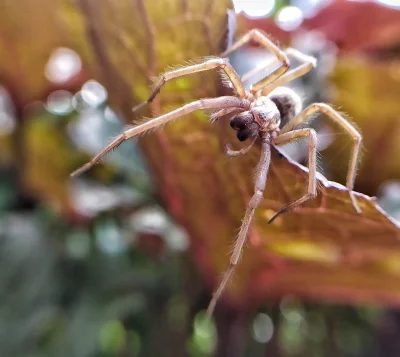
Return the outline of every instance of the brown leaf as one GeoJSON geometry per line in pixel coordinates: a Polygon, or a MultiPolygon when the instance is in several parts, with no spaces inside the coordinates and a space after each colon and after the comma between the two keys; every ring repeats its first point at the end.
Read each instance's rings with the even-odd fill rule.
{"type": "MultiPolygon", "coordinates": [[[[354,210],[345,187],[320,177],[320,194],[316,199],[291,213],[282,216],[271,226],[266,223],[273,213],[288,202],[300,196],[306,191],[308,174],[305,168],[284,157],[280,158],[275,150],[263,202],[256,215],[256,225],[250,238],[252,242],[245,252],[232,287],[233,297],[237,302],[250,304],[265,299],[279,298],[287,294],[297,294],[301,297],[346,302],[358,302],[363,301],[399,304],[400,289],[395,288],[400,275],[400,265],[396,263],[400,255],[400,234],[399,225],[389,218],[376,204],[372,198],[359,194],[358,200],[363,211],[362,215],[358,215],[354,210]]],[[[225,236],[217,240],[205,239],[202,246],[208,247],[207,257],[213,256],[216,271],[222,271],[227,265],[227,259],[218,252],[227,251],[232,244],[232,238],[225,236]]],[[[234,164],[223,159],[219,160],[227,173],[233,169],[228,167],[235,165],[235,171],[240,172],[249,196],[253,187],[245,176],[250,177],[252,168],[256,165],[259,151],[255,150],[248,157],[240,159],[234,164]]],[[[245,198],[238,189],[229,203],[229,211],[236,215],[238,223],[244,208],[245,198]]],[[[213,182],[216,191],[229,184],[229,177],[226,182],[213,182]]],[[[207,208],[212,212],[203,220],[211,222],[218,209],[207,208]]],[[[211,224],[207,223],[199,237],[206,236],[211,224]]],[[[196,174],[187,176],[192,184],[196,174]]]]}
{"type": "MultiPolygon", "coordinates": [[[[363,215],[356,215],[345,190],[340,186],[322,181],[321,193],[316,200],[280,218],[273,225],[266,225],[267,220],[277,209],[305,192],[307,176],[303,168],[278,156],[275,150],[265,197],[257,213],[246,251],[227,295],[235,304],[248,308],[250,304],[294,293],[304,297],[342,301],[376,301],[398,304],[400,300],[399,276],[400,268],[397,262],[400,252],[399,227],[385,216],[369,197],[359,196],[363,215]]],[[[167,65],[183,64],[188,59],[220,53],[228,1],[204,1],[190,2],[174,0],[145,2],[140,0],[110,1],[79,0],[77,8],[70,5],[58,9],[70,34],[67,41],[78,50],[97,78],[106,86],[115,108],[125,115],[127,121],[133,120],[129,109],[149,95],[149,77],[160,74],[167,65]]],[[[231,246],[246,205],[252,193],[252,172],[258,159],[258,149],[253,149],[247,156],[231,160],[223,155],[222,148],[226,142],[236,142],[234,134],[226,122],[213,126],[203,114],[195,114],[141,138],[141,145],[147,157],[166,208],[190,233],[193,257],[211,288],[216,283],[220,274],[227,266],[231,246]]],[[[212,73],[181,78],[164,86],[160,97],[151,108],[155,115],[167,111],[195,98],[218,95],[220,89],[212,73]]],[[[25,54],[35,56],[35,51],[26,50],[25,54]]]]}
{"type": "MultiPolygon", "coordinates": [[[[396,304],[400,301],[400,291],[394,287],[400,276],[400,266],[395,263],[400,254],[399,227],[385,215],[372,199],[360,194],[359,199],[363,212],[361,216],[355,212],[346,189],[340,185],[322,180],[320,194],[315,200],[291,213],[281,216],[275,223],[268,226],[267,222],[276,210],[306,192],[308,177],[304,168],[274,153],[264,200],[257,212],[248,247],[245,251],[229,291],[231,302],[249,308],[253,303],[280,297],[286,294],[296,293],[303,297],[347,302],[372,301],[396,304]]],[[[216,128],[205,122],[186,122],[179,123],[185,134],[173,125],[168,130],[169,149],[174,161],[174,182],[177,188],[177,196],[167,198],[179,204],[182,221],[192,237],[193,251],[198,264],[211,285],[217,283],[221,272],[227,268],[229,255],[247,203],[253,193],[252,172],[258,161],[259,150],[255,149],[244,157],[229,160],[222,152],[221,143],[232,142],[235,135],[230,135],[230,140],[223,136],[219,140],[215,135],[216,128]]]]}
{"type": "MultiPolygon", "coordinates": [[[[250,239],[249,249],[245,252],[229,293],[232,301],[243,306],[293,292],[306,297],[322,297],[344,301],[377,300],[376,289],[379,282],[393,282],[399,278],[399,272],[388,267],[395,257],[400,246],[398,242],[399,228],[383,214],[368,197],[360,196],[363,215],[357,216],[345,190],[328,183],[322,190],[322,194],[312,203],[278,219],[275,225],[266,225],[267,220],[277,209],[305,192],[307,176],[297,165],[278,158],[275,154],[271,170],[265,199],[258,213],[250,239]],[[382,279],[368,279],[374,275],[382,279]]],[[[212,287],[216,284],[220,275],[226,268],[234,237],[235,228],[238,229],[247,203],[252,194],[252,172],[258,159],[256,149],[251,155],[229,161],[222,153],[223,144],[234,139],[231,132],[230,140],[226,139],[228,129],[211,125],[203,115],[193,115],[143,137],[141,143],[151,164],[164,200],[169,210],[188,230],[192,239],[192,251],[200,269],[212,287]]],[[[164,20],[157,16],[155,8],[149,8],[151,24],[147,34],[157,46],[157,63],[147,68],[148,75],[158,73],[162,67],[181,63],[188,59],[212,53],[212,46],[205,46],[204,37],[207,33],[202,24],[186,20],[187,26],[193,27],[188,40],[178,26],[160,32],[164,20]],[[203,33],[203,37],[192,37],[192,33],[203,33]]],[[[204,75],[183,78],[163,88],[159,101],[152,108],[155,114],[166,111],[199,96],[196,92],[200,89],[203,97],[216,95],[213,79],[204,75]]],[[[380,288],[380,299],[393,303],[400,301],[398,290],[380,288]]],[[[100,24],[105,20],[92,14],[89,21],[96,21],[99,33],[96,38],[105,38],[111,34],[100,24]]],[[[137,98],[146,98],[148,91],[142,91],[144,77],[135,77],[134,88],[137,98]]],[[[123,67],[124,57],[113,57],[115,67],[122,73],[136,70],[123,67]]],[[[151,63],[152,45],[147,45],[142,53],[137,49],[133,57],[148,56],[147,63],[151,63]]],[[[108,54],[119,51],[103,44],[108,54]]],[[[129,81],[130,75],[124,75],[125,80],[129,81]]]]}

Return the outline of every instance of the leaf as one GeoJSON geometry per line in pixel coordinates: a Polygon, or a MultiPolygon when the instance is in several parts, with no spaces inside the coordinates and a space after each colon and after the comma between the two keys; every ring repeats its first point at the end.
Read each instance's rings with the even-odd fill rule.
{"type": "MultiPolygon", "coordinates": [[[[341,185],[323,180],[320,194],[315,200],[291,213],[281,216],[274,224],[268,225],[267,221],[275,211],[306,192],[308,177],[303,167],[274,153],[264,200],[257,212],[249,244],[239,265],[229,291],[232,302],[243,307],[253,306],[255,301],[259,302],[289,294],[297,294],[303,297],[349,302],[364,301],[378,301],[396,304],[400,297],[396,282],[399,278],[398,265],[392,264],[400,257],[399,226],[387,217],[371,198],[360,194],[359,199],[363,212],[361,216],[355,212],[346,189],[341,185]]],[[[222,153],[221,144],[234,140],[234,134],[221,140],[216,137],[216,128],[207,123],[191,122],[191,134],[183,135],[171,130],[168,135],[170,152],[174,160],[174,183],[179,189],[170,200],[180,203],[178,217],[188,230],[192,239],[193,250],[197,263],[212,286],[217,283],[221,272],[227,268],[229,255],[247,203],[253,193],[252,172],[258,161],[259,150],[255,149],[245,156],[231,160],[222,153]]]]}
{"type": "MultiPolygon", "coordinates": [[[[246,307],[287,294],[298,294],[302,297],[350,302],[361,301],[376,301],[394,304],[400,303],[399,267],[396,263],[400,254],[399,227],[382,213],[371,198],[359,194],[363,215],[356,215],[344,188],[322,179],[321,195],[307,205],[281,217],[272,225],[265,224],[274,211],[305,192],[307,175],[301,166],[282,158],[274,151],[272,164],[264,200],[257,213],[247,248],[226,296],[238,306],[246,307]]],[[[181,64],[191,59],[218,53],[223,49],[226,15],[228,1],[204,1],[190,2],[174,0],[149,2],[129,0],[116,2],[108,1],[80,0],[75,7],[59,0],[57,15],[63,18],[65,27],[69,32],[68,43],[78,51],[97,79],[106,86],[114,108],[124,115],[128,122],[138,118],[131,116],[131,108],[149,95],[150,78],[159,74],[169,65],[181,64]]],[[[258,149],[254,149],[246,156],[231,160],[223,155],[223,144],[237,141],[227,122],[222,122],[216,126],[209,123],[203,114],[195,114],[141,138],[140,144],[147,157],[165,207],[189,232],[192,245],[191,250],[196,263],[211,288],[217,283],[220,273],[226,269],[235,233],[240,224],[247,203],[252,194],[252,172],[258,160],[258,149]]],[[[151,109],[155,115],[169,110],[196,98],[219,95],[222,91],[214,73],[204,73],[166,84],[151,109]]],[[[37,56],[25,49],[24,55],[37,56]]]]}
{"type": "MultiPolygon", "coordinates": [[[[291,293],[298,293],[305,297],[327,298],[344,301],[379,300],[396,303],[400,297],[394,283],[399,277],[398,273],[388,267],[388,263],[397,257],[399,227],[385,216],[370,198],[361,195],[362,217],[356,214],[343,187],[325,183],[322,195],[305,207],[282,217],[273,225],[266,224],[268,218],[283,205],[305,193],[307,175],[295,164],[274,156],[268,186],[262,208],[258,210],[249,246],[244,255],[228,294],[232,301],[243,306],[291,293]],[[380,296],[375,293],[379,285],[380,296]]],[[[239,227],[246,205],[252,194],[252,172],[258,160],[257,153],[231,161],[222,154],[223,144],[234,139],[233,134],[221,126],[216,127],[196,115],[181,120],[141,138],[141,144],[156,176],[159,188],[167,208],[189,232],[192,239],[192,249],[196,262],[211,286],[216,284],[221,273],[226,269],[235,233],[239,227]]],[[[156,61],[171,65],[209,53],[201,44],[201,38],[191,37],[190,44],[173,29],[167,32],[157,31],[155,42],[160,46],[156,61]],[[162,43],[170,47],[169,52],[162,48],[162,43]]],[[[179,82],[169,83],[162,89],[160,98],[161,106],[154,105],[155,114],[169,110],[196,97],[194,93],[202,84],[203,96],[217,95],[212,80],[207,83],[203,76],[185,77],[185,92],[180,91],[179,82]]],[[[149,92],[141,89],[141,79],[136,77],[134,90],[139,98],[145,99],[149,92]]],[[[106,33],[99,17],[91,16],[101,29],[98,37],[104,38],[106,33]]],[[[152,24],[155,29],[162,27],[160,18],[152,11],[152,24]]],[[[127,69],[115,64],[123,72],[127,69]]],[[[110,54],[117,49],[108,49],[110,54]]]]}
{"type": "MultiPolygon", "coordinates": [[[[398,304],[400,290],[397,283],[400,276],[400,264],[396,263],[400,257],[400,226],[380,209],[372,198],[358,194],[358,200],[362,209],[362,216],[356,213],[350,201],[348,191],[343,186],[320,177],[320,193],[316,199],[288,214],[280,216],[277,221],[270,225],[266,223],[276,210],[304,193],[307,187],[308,171],[302,166],[285,157],[279,157],[278,151],[274,151],[267,187],[261,207],[257,212],[255,230],[250,238],[251,242],[245,252],[232,287],[233,299],[242,303],[251,305],[256,301],[279,298],[286,294],[296,294],[304,298],[323,299],[348,303],[362,301],[398,304]]],[[[209,240],[202,243],[208,247],[208,254],[212,256],[219,272],[227,266],[226,256],[218,256],[218,251],[228,251],[233,238],[226,238],[225,242],[218,240],[209,240]]],[[[251,157],[243,158],[235,169],[239,172],[247,172],[251,175],[251,167],[256,165],[258,152],[251,152],[251,157]]],[[[252,187],[247,179],[243,178],[247,183],[246,188],[250,195],[252,187]]],[[[218,184],[214,182],[214,186],[223,186],[223,183],[218,184]]],[[[241,197],[238,190],[235,196],[241,197]]],[[[237,205],[239,211],[240,201],[237,205]]]]}

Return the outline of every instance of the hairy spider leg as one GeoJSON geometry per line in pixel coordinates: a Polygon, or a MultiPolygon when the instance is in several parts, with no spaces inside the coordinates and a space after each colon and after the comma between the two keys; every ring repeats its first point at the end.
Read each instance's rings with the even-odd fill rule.
{"type": "Polygon", "coordinates": [[[130,128],[126,130],[107,146],[107,147],[94,157],[87,163],[72,173],[71,176],[77,176],[88,170],[101,160],[105,155],[117,147],[123,142],[140,134],[146,131],[165,124],[173,120],[198,110],[209,109],[217,109],[229,107],[237,107],[246,110],[250,108],[250,102],[247,100],[232,96],[222,96],[224,97],[202,99],[192,102],[170,112],[150,120],[142,124],[130,128]]]}
{"type": "Polygon", "coordinates": [[[247,82],[250,78],[259,73],[267,69],[273,65],[277,60],[275,57],[271,57],[268,61],[259,66],[252,69],[245,73],[241,76],[241,79],[243,83],[247,82]]]}
{"type": "Polygon", "coordinates": [[[301,205],[305,202],[312,198],[316,197],[317,193],[316,166],[317,148],[317,135],[314,129],[306,128],[291,131],[280,135],[273,140],[273,144],[278,145],[284,144],[307,137],[308,139],[308,166],[309,170],[308,189],[307,193],[298,199],[285,206],[277,211],[270,219],[267,223],[272,223],[279,215],[301,205]]]}
{"type": "Polygon", "coordinates": [[[255,210],[261,202],[266,185],[267,177],[271,156],[270,137],[268,135],[262,138],[261,150],[261,154],[257,169],[256,180],[255,178],[254,194],[248,204],[244,218],[230,260],[230,264],[228,269],[225,273],[220,284],[214,293],[207,310],[207,315],[211,317],[215,308],[216,304],[230,279],[238,263],[243,250],[244,245],[246,241],[249,228],[253,218],[255,210]]]}
{"type": "Polygon", "coordinates": [[[297,50],[292,48],[288,48],[285,52],[287,55],[292,57],[301,62],[299,66],[289,71],[284,74],[279,78],[277,80],[261,89],[261,95],[267,95],[271,92],[276,88],[282,86],[291,81],[306,74],[316,67],[318,61],[314,57],[306,55],[297,50]]]}
{"type": "Polygon", "coordinates": [[[340,126],[346,131],[353,141],[353,148],[349,164],[346,182],[346,186],[350,193],[350,198],[357,213],[362,213],[353,191],[354,185],[361,148],[362,140],[362,136],[353,125],[349,123],[346,119],[330,106],[324,103],[315,103],[310,105],[295,117],[283,126],[281,130],[281,135],[292,131],[295,127],[303,122],[316,113],[321,112],[340,126]]]}
{"type": "Polygon", "coordinates": [[[260,90],[273,82],[284,74],[290,67],[290,63],[288,58],[285,52],[272,42],[265,33],[257,29],[251,30],[243,36],[224,52],[221,55],[221,57],[225,57],[252,40],[267,48],[267,49],[283,64],[267,76],[254,84],[250,88],[250,92],[253,94],[257,93],[260,90]]]}
{"type": "MultiPolygon", "coordinates": [[[[304,54],[297,50],[293,48],[288,48],[283,51],[289,56],[296,59],[302,63],[297,67],[284,74],[278,79],[263,89],[261,95],[267,95],[275,88],[295,79],[307,73],[316,67],[316,62],[317,62],[315,58],[304,54]]],[[[263,71],[272,66],[276,62],[276,58],[272,58],[271,60],[266,63],[247,72],[241,77],[242,82],[246,82],[253,76],[263,71]]]]}
{"type": "Polygon", "coordinates": [[[239,108],[226,108],[222,109],[210,114],[210,118],[211,122],[215,122],[217,120],[221,117],[227,115],[233,115],[234,113],[238,113],[242,110],[239,108]]]}
{"type": "Polygon", "coordinates": [[[154,86],[152,92],[147,100],[133,108],[132,111],[135,112],[139,110],[146,105],[152,102],[157,95],[160,91],[163,85],[169,80],[183,76],[218,68],[222,69],[224,71],[231,82],[236,92],[240,98],[246,98],[246,92],[243,84],[239,76],[227,59],[221,58],[210,58],[212,59],[207,59],[202,63],[187,66],[173,70],[167,72],[162,75],[158,81],[154,86]]]}

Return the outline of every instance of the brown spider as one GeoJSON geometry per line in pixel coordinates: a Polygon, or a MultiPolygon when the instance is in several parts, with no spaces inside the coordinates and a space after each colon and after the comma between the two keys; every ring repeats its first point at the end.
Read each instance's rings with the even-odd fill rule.
{"type": "Polygon", "coordinates": [[[74,172],[72,176],[78,175],[92,167],[104,156],[123,142],[146,131],[198,110],[216,110],[210,117],[214,120],[226,114],[231,114],[230,126],[237,131],[237,136],[240,142],[252,137],[252,143],[242,150],[234,151],[227,146],[227,154],[233,156],[245,154],[259,138],[261,143],[261,156],[257,169],[255,180],[254,194],[249,203],[230,260],[230,264],[208,307],[208,315],[211,316],[218,300],[231,277],[240,258],[255,211],[263,197],[271,156],[271,145],[279,145],[303,138],[308,138],[308,159],[309,177],[308,190],[306,194],[277,211],[269,221],[269,224],[279,215],[317,196],[316,165],[317,134],[312,128],[296,128],[317,112],[321,112],[338,124],[348,133],[354,144],[349,166],[346,185],[349,191],[351,200],[357,212],[361,212],[353,192],[353,188],[362,138],[359,132],[335,110],[325,103],[315,103],[302,110],[302,104],[298,95],[290,89],[281,86],[290,81],[307,73],[316,66],[316,61],[313,57],[307,56],[292,48],[281,51],[262,31],[254,29],[243,36],[218,58],[207,59],[200,63],[167,72],[157,82],[148,100],[133,109],[135,111],[152,101],[165,83],[173,78],[217,68],[223,70],[236,92],[236,96],[225,96],[197,100],[125,131],[89,162],[74,172]],[[242,80],[267,67],[271,64],[250,71],[241,78],[225,57],[251,40],[255,41],[264,46],[277,58],[281,66],[246,90],[242,80]],[[288,71],[290,65],[288,56],[292,56],[301,62],[300,66],[288,71]]]}

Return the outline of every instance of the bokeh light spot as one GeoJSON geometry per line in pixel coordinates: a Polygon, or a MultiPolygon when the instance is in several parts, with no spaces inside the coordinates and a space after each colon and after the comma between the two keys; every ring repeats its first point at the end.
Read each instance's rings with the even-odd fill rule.
{"type": "Polygon", "coordinates": [[[303,20],[303,13],[298,7],[292,6],[289,6],[282,8],[277,15],[276,20],[277,25],[282,29],[286,31],[291,31],[295,29],[300,26],[303,20]]]}
{"type": "Polygon", "coordinates": [[[273,323],[271,319],[268,315],[264,313],[259,313],[255,318],[253,322],[253,338],[257,341],[261,343],[266,343],[272,338],[274,331],[274,327],[273,323]]]}
{"type": "Polygon", "coordinates": [[[377,2],[386,6],[391,7],[396,9],[400,9],[400,0],[376,0],[377,2]]]}
{"type": "Polygon", "coordinates": [[[11,135],[13,132],[16,126],[16,122],[14,117],[13,117],[8,113],[4,112],[0,112],[0,136],[4,136],[11,135]]]}
{"type": "Polygon", "coordinates": [[[58,48],[52,52],[48,61],[45,68],[45,74],[48,79],[52,82],[58,84],[66,82],[74,76],[80,72],[82,65],[81,60],[78,54],[72,50],[67,48],[58,48]]]}
{"type": "Polygon", "coordinates": [[[104,103],[107,99],[108,95],[106,89],[99,83],[93,80],[89,80],[82,86],[81,95],[82,99],[90,106],[93,107],[97,107],[104,103]]]}
{"type": "Polygon", "coordinates": [[[65,115],[70,113],[74,110],[72,103],[73,96],[70,92],[63,90],[59,90],[50,94],[47,99],[47,104],[46,109],[50,112],[56,115],[65,115]]]}
{"type": "Polygon", "coordinates": [[[237,13],[244,12],[247,16],[256,18],[257,17],[263,17],[267,16],[272,13],[275,6],[275,0],[233,0],[235,11],[237,13]]]}

